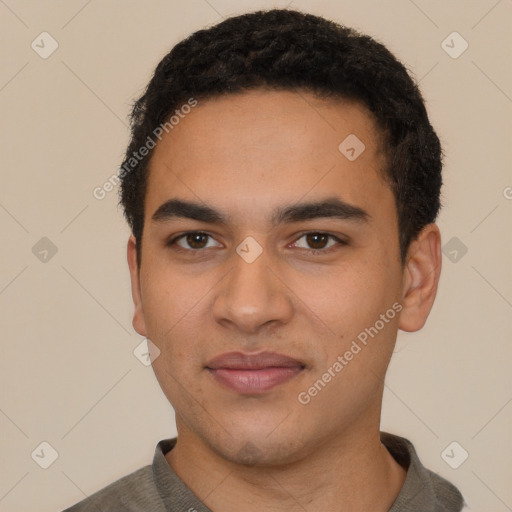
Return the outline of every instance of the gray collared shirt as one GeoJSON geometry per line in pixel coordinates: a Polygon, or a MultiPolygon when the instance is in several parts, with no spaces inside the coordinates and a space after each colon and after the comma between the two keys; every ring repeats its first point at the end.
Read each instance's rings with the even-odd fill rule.
{"type": "MultiPolygon", "coordinates": [[[[146,466],[118,480],[62,512],[115,512],[119,511],[142,512],[213,512],[201,502],[177,475],[168,464],[165,455],[176,445],[176,438],[162,440],[157,444],[152,465],[146,466]]],[[[381,437],[382,442],[397,462],[407,469],[407,475],[403,486],[389,512],[460,512],[463,507],[463,497],[455,486],[438,475],[425,468],[421,463],[411,442],[406,439],[390,434],[382,432],[381,437]]]]}

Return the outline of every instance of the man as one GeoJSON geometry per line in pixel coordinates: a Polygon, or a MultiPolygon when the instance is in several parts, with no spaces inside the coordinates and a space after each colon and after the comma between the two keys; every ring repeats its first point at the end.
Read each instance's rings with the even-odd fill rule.
{"type": "Polygon", "coordinates": [[[424,325],[435,298],[441,265],[439,229],[436,225],[441,184],[441,147],[428,119],[420,92],[402,65],[380,43],[322,18],[290,10],[271,10],[230,18],[179,43],[158,65],[145,93],[135,104],[132,116],[132,136],[121,171],[121,201],[132,232],[127,246],[134,306],[134,330],[148,339],[156,377],[176,413],[177,439],[163,440],[157,445],[153,465],[137,470],[67,510],[74,512],[90,510],[255,512],[259,511],[461,511],[464,499],[453,485],[422,466],[410,441],[379,431],[384,378],[399,329],[416,332],[424,325]]]}

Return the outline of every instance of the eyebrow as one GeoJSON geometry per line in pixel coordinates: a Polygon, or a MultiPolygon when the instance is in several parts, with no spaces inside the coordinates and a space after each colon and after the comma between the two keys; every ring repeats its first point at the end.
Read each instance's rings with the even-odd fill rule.
{"type": "MultiPolygon", "coordinates": [[[[361,222],[367,222],[371,216],[364,209],[343,201],[335,197],[319,201],[302,203],[286,207],[279,207],[274,210],[270,217],[271,224],[276,225],[312,220],[319,218],[333,218],[361,222]]],[[[228,225],[230,216],[210,206],[186,200],[173,198],[163,203],[152,215],[152,221],[160,223],[178,218],[190,219],[211,224],[228,225]]]]}

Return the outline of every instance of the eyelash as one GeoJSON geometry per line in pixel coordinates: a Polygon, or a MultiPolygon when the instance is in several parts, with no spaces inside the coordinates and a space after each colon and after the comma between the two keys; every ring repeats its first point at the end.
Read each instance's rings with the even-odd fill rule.
{"type": "MultiPolygon", "coordinates": [[[[341,246],[346,246],[348,243],[336,236],[329,233],[317,231],[309,231],[307,232],[301,233],[294,243],[306,236],[312,234],[325,236],[336,241],[337,245],[324,249],[307,249],[299,248],[316,256],[319,253],[327,254],[341,246]]],[[[202,231],[189,231],[173,238],[166,243],[166,246],[170,247],[175,245],[177,241],[190,235],[199,234],[213,238],[212,235],[202,231]]],[[[199,249],[185,249],[177,245],[174,249],[180,251],[200,254],[205,248],[199,249]]]]}

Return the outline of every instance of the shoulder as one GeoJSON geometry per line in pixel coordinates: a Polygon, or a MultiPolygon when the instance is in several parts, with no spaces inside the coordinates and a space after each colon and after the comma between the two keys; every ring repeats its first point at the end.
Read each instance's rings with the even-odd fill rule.
{"type": "Polygon", "coordinates": [[[427,470],[435,494],[437,506],[437,510],[450,512],[451,511],[462,511],[465,504],[464,499],[461,493],[453,484],[437,474],[429,470],[427,470]]]}
{"type": "Polygon", "coordinates": [[[459,511],[463,510],[464,504],[464,500],[461,493],[453,484],[437,474],[429,470],[428,471],[432,485],[436,497],[436,501],[439,511],[459,511]]]}
{"type": "Polygon", "coordinates": [[[424,467],[420,460],[412,443],[407,439],[387,433],[381,432],[381,440],[391,454],[400,465],[407,469],[407,475],[403,487],[389,512],[410,512],[421,510],[432,512],[459,512],[463,510],[464,500],[459,490],[450,482],[436,473],[424,467]]]}
{"type": "Polygon", "coordinates": [[[165,510],[153,478],[152,467],[148,465],[137,470],[127,475],[112,483],[62,512],[95,512],[115,510],[121,510],[133,512],[145,510],[151,510],[157,512],[165,510]]]}

